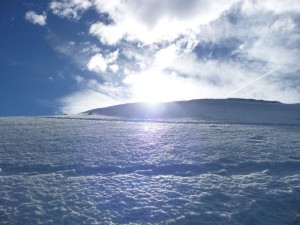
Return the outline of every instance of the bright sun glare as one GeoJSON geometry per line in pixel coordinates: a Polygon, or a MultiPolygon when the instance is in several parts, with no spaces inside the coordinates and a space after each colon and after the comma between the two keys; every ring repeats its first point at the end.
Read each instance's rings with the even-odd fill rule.
{"type": "Polygon", "coordinates": [[[148,73],[144,74],[132,75],[127,82],[132,86],[133,97],[135,101],[147,102],[150,103],[165,102],[179,100],[187,99],[186,93],[189,93],[191,90],[188,85],[184,85],[179,77],[175,74],[167,75],[159,73],[153,73],[149,74],[148,73]]]}
{"type": "Polygon", "coordinates": [[[137,98],[138,99],[142,101],[149,102],[153,102],[166,101],[170,100],[171,97],[172,99],[172,94],[176,91],[172,89],[174,88],[169,89],[167,85],[168,82],[167,82],[166,78],[155,75],[153,76],[148,76],[138,80],[135,84],[134,89],[134,93],[137,98]]]}

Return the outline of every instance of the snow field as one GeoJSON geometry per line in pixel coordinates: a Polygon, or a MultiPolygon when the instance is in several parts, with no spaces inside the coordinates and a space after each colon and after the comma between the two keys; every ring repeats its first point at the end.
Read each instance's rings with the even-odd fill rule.
{"type": "Polygon", "coordinates": [[[62,118],[18,117],[20,118],[0,118],[0,218],[1,224],[229,224],[283,224],[294,225],[299,224],[300,204],[300,137],[299,126],[285,125],[229,124],[190,121],[184,120],[152,122],[140,121],[96,119],[92,120],[86,117],[62,118]]]}

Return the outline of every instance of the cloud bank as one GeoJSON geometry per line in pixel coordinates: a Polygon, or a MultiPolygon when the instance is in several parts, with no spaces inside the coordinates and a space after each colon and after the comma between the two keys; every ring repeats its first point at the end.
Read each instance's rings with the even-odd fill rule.
{"type": "Polygon", "coordinates": [[[137,0],[115,0],[111,1],[93,0],[80,1],[76,0],[66,0],[62,1],[52,1],[49,6],[49,10],[55,15],[73,22],[82,19],[84,13],[96,13],[98,17],[85,21],[86,29],[82,31],[93,41],[76,43],[75,54],[63,54],[67,57],[72,58],[80,56],[84,58],[80,83],[77,91],[61,99],[61,112],[76,113],[101,106],[107,106],[123,102],[142,101],[165,101],[182,100],[196,98],[222,98],[234,92],[231,97],[254,98],[269,100],[277,100],[288,103],[300,102],[300,95],[299,60],[290,61],[300,55],[300,20],[300,6],[297,1],[289,0],[285,1],[269,0],[256,1],[252,0],[225,0],[221,2],[216,0],[209,1],[199,0],[182,1],[178,0],[146,0],[142,2],[137,0]],[[248,86],[248,84],[277,67],[281,68],[248,86]]]}

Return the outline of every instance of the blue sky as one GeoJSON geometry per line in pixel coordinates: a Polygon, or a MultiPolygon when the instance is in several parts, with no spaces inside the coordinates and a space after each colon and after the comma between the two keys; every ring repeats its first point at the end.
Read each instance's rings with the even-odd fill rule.
{"type": "Polygon", "coordinates": [[[299,58],[300,54],[300,1],[296,0],[279,1],[275,0],[231,0],[217,1],[191,0],[187,1],[177,0],[112,0],[108,1],[96,0],[29,1],[5,0],[0,2],[0,68],[0,116],[19,115],[73,114],[95,108],[135,101],[168,101],[201,98],[219,98],[232,97],[274,100],[290,103],[300,102],[299,58]]]}

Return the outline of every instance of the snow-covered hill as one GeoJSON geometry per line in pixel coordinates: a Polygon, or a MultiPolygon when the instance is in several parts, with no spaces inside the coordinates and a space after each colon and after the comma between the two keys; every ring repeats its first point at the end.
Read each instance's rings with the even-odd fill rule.
{"type": "Polygon", "coordinates": [[[94,109],[83,113],[83,115],[100,115],[130,118],[141,119],[156,119],[179,118],[191,118],[209,121],[229,123],[246,123],[269,124],[296,124],[300,125],[300,104],[284,104],[279,102],[248,99],[204,99],[200,100],[196,100],[172,102],[151,104],[147,103],[132,103],[104,108],[94,109]]]}

